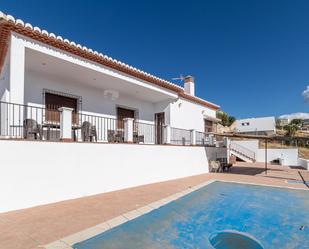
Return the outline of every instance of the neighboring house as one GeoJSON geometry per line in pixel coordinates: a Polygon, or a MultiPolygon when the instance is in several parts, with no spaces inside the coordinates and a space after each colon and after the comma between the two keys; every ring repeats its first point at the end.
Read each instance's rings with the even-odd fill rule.
{"type": "Polygon", "coordinates": [[[276,124],[275,117],[263,117],[259,118],[255,118],[241,119],[236,121],[236,132],[239,133],[245,134],[262,135],[274,135],[276,132],[276,124]]]}
{"type": "Polygon", "coordinates": [[[96,130],[98,141],[108,142],[116,140],[124,141],[124,120],[131,117],[134,121],[135,142],[163,144],[163,126],[167,125],[172,127],[171,134],[172,143],[189,143],[190,136],[188,131],[192,129],[202,133],[215,131],[216,115],[219,106],[195,96],[194,80],[192,76],[187,76],[182,87],[147,73],[97,52],[39,28],[15,19],[11,16],[0,13],[0,68],[1,72],[0,83],[1,117],[1,125],[0,136],[5,137],[21,138],[25,136],[24,132],[26,119],[34,120],[37,124],[41,126],[44,140],[54,140],[59,138],[60,107],[68,107],[72,109],[72,129],[75,133],[74,138],[80,139],[80,128],[85,121],[89,121],[96,130]],[[182,134],[180,140],[176,138],[177,134],[182,134]]]}

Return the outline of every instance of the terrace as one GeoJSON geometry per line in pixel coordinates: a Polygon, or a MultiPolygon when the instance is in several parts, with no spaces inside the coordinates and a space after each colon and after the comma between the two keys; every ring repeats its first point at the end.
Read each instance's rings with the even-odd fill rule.
{"type": "MultiPolygon", "coordinates": [[[[302,182],[309,179],[308,171],[296,169],[283,168],[279,166],[269,165],[269,170],[266,176],[264,172],[264,165],[240,163],[234,166],[230,174],[206,174],[169,181],[146,185],[77,199],[16,211],[0,214],[0,227],[2,232],[0,235],[0,248],[12,249],[27,248],[41,248],[45,245],[74,233],[84,230],[123,214],[140,208],[171,195],[191,188],[207,181],[212,180],[230,181],[246,183],[307,189],[306,185],[302,183],[298,184],[292,183],[291,180],[296,180],[302,182]]],[[[70,248],[64,245],[56,248],[70,248]]],[[[87,234],[82,235],[87,237],[87,234]]]]}
{"type": "Polygon", "coordinates": [[[190,145],[203,146],[217,146],[222,145],[222,141],[216,141],[215,135],[211,132],[207,133],[200,131],[177,128],[166,125],[161,122],[145,122],[123,116],[121,112],[129,111],[123,108],[118,108],[118,114],[116,118],[88,114],[82,111],[75,112],[73,108],[59,107],[49,106],[45,108],[29,105],[18,104],[0,101],[0,139],[19,139],[43,141],[101,142],[106,143],[124,143],[151,144],[168,144],[186,146],[190,145]]]}

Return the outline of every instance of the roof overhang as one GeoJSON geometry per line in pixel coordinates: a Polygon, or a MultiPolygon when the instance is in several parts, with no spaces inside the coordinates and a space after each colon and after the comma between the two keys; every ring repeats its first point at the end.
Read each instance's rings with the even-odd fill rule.
{"type": "Polygon", "coordinates": [[[220,120],[220,119],[206,115],[204,115],[204,119],[214,122],[214,123],[218,123],[220,120]]]}
{"type": "Polygon", "coordinates": [[[10,40],[10,36],[12,32],[15,32],[22,35],[72,54],[105,66],[156,85],[167,89],[176,92],[179,96],[214,110],[220,109],[219,106],[194,96],[189,95],[185,93],[183,88],[177,85],[140,70],[124,63],[111,58],[98,52],[76,43],[63,38],[54,34],[33,26],[28,23],[24,23],[21,19],[16,19],[10,15],[6,15],[0,11],[0,72],[1,72],[10,40]]]}

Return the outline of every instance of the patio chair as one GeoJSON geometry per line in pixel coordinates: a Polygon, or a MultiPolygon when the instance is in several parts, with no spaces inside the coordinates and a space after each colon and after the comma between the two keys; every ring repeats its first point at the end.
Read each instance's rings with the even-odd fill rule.
{"type": "Polygon", "coordinates": [[[108,130],[107,132],[108,142],[112,142],[112,143],[116,142],[115,130],[108,130]]]}
{"type": "Polygon", "coordinates": [[[215,161],[211,160],[210,162],[209,160],[210,171],[216,173],[220,172],[221,171],[222,171],[221,165],[219,161],[215,161]]]}
{"type": "Polygon", "coordinates": [[[90,122],[86,121],[85,120],[82,124],[81,128],[82,140],[85,142],[91,142],[96,141],[97,143],[97,133],[96,126],[92,125],[90,122]]]}
{"type": "Polygon", "coordinates": [[[38,124],[37,121],[36,121],[32,119],[25,119],[23,122],[24,134],[24,138],[27,139],[29,138],[29,135],[34,135],[34,139],[37,140],[39,135],[40,140],[42,140],[42,129],[41,125],[38,124]]]}
{"type": "Polygon", "coordinates": [[[133,142],[136,143],[144,143],[144,139],[145,141],[144,136],[145,135],[139,135],[138,132],[133,132],[133,142]]]}

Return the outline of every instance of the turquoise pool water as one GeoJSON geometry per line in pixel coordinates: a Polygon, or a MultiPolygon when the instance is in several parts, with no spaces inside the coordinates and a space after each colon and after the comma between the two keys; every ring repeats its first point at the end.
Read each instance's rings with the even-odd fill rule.
{"type": "Polygon", "coordinates": [[[256,249],[259,245],[266,249],[309,249],[309,191],[241,184],[220,182],[215,182],[147,214],[130,221],[85,241],[75,244],[72,248],[79,249],[171,249],[214,249],[213,245],[221,246],[216,249],[233,249],[237,247],[232,247],[232,243],[246,243],[247,248],[239,247],[243,249],[256,249]],[[242,236],[230,237],[229,231],[252,238],[258,244],[237,241],[242,236]],[[232,240],[226,242],[221,239],[227,237],[232,240]]]}

